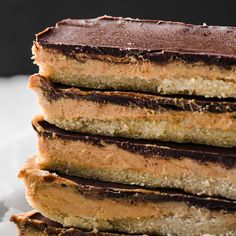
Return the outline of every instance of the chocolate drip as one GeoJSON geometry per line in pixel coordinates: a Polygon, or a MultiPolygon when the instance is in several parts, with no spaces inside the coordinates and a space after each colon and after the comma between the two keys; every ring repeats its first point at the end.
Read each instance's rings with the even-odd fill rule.
{"type": "Polygon", "coordinates": [[[185,111],[208,112],[215,113],[236,112],[236,99],[221,99],[213,98],[209,99],[196,97],[186,96],[164,96],[133,92],[108,91],[106,90],[102,91],[94,90],[84,89],[68,86],[57,84],[53,84],[48,81],[43,77],[39,75],[38,77],[40,80],[40,85],[49,101],[58,99],[63,98],[82,99],[98,103],[110,103],[122,106],[129,106],[145,108],[154,110],[159,111],[166,111],[170,110],[177,111],[185,111]]]}
{"type": "Polygon", "coordinates": [[[127,57],[131,56],[142,60],[144,59],[159,62],[163,62],[173,60],[183,60],[187,62],[191,62],[202,61],[206,63],[227,66],[236,64],[236,48],[235,44],[236,32],[236,27],[196,25],[187,24],[178,22],[163,21],[155,20],[144,20],[116,17],[103,16],[95,19],[79,19],[81,20],[67,19],[56,24],[56,26],[49,28],[36,35],[36,39],[37,43],[44,47],[56,49],[69,56],[75,57],[75,54],[79,52],[94,54],[109,55],[120,57],[127,57]]]}
{"type": "Polygon", "coordinates": [[[92,144],[100,147],[111,144],[130,152],[135,153],[141,154],[147,158],[155,158],[155,157],[168,159],[173,158],[180,159],[187,158],[192,159],[201,163],[218,163],[226,168],[236,168],[236,148],[224,148],[209,146],[193,144],[183,144],[167,142],[138,140],[123,138],[113,137],[99,136],[95,135],[78,133],[79,132],[66,131],[55,126],[45,121],[41,121],[37,123],[33,123],[33,127],[40,136],[44,136],[46,138],[55,138],[57,137],[63,140],[69,140],[80,141],[92,144]],[[37,128],[39,126],[42,128],[37,128]]]}

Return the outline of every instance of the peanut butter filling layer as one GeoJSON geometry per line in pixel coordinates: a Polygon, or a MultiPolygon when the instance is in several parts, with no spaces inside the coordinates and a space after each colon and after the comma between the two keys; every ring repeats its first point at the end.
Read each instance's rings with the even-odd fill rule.
{"type": "Polygon", "coordinates": [[[236,98],[236,67],[234,66],[227,68],[221,66],[205,64],[201,62],[188,63],[176,60],[164,63],[157,63],[144,60],[139,60],[133,57],[127,58],[118,58],[108,55],[94,55],[82,53],[77,53],[72,57],[64,54],[54,49],[48,49],[37,43],[33,46],[33,51],[35,63],[39,66],[40,73],[52,81],[70,85],[76,85],[81,87],[106,89],[111,88],[118,90],[128,90],[157,93],[160,94],[183,94],[205,96],[205,97],[236,98]]]}
{"type": "Polygon", "coordinates": [[[197,194],[218,195],[229,198],[236,199],[236,179],[235,158],[234,149],[229,149],[189,145],[183,145],[143,141],[138,141],[126,139],[119,139],[68,132],[60,129],[42,120],[41,115],[33,120],[33,125],[38,134],[38,148],[39,152],[38,163],[42,169],[56,170],[63,173],[108,181],[125,183],[153,187],[164,187],[184,189],[185,191],[197,194]]]}
{"type": "MultiPolygon", "coordinates": [[[[143,95],[146,100],[142,105],[130,104],[128,98],[133,99],[134,94],[127,93],[126,105],[102,100],[97,94],[99,100],[95,101],[87,98],[90,92],[82,91],[77,88],[72,88],[58,89],[54,87],[41,76],[35,75],[31,77],[29,86],[36,92],[45,120],[64,129],[103,135],[135,138],[152,139],[168,141],[185,142],[192,142],[217,146],[236,147],[236,131],[235,108],[233,102],[225,102],[230,105],[228,106],[220,102],[216,103],[217,107],[212,106],[213,112],[208,112],[209,105],[195,103],[191,106],[194,100],[190,100],[188,106],[161,104],[155,103],[154,108],[149,106],[148,101],[156,96],[147,95],[143,95]],[[228,107],[233,112],[227,112],[228,107]],[[219,107],[220,111],[216,111],[219,107]]],[[[117,95],[116,101],[122,100],[122,96],[117,95]]],[[[99,92],[100,96],[107,93],[105,92],[99,92]]],[[[136,96],[142,97],[141,93],[136,96]]],[[[110,96],[108,92],[107,96],[110,96]]]]}
{"type": "Polygon", "coordinates": [[[177,191],[163,190],[151,190],[133,186],[117,184],[105,182],[100,182],[66,176],[66,175],[59,176],[50,172],[38,169],[34,159],[29,160],[21,171],[19,177],[23,178],[27,189],[27,197],[31,205],[41,212],[44,215],[68,227],[81,227],[88,230],[93,229],[124,232],[130,233],[179,234],[184,234],[188,230],[195,235],[200,232],[205,233],[218,233],[235,232],[236,219],[235,214],[235,202],[224,199],[210,198],[203,198],[177,191]],[[200,221],[203,222],[199,225],[195,223],[200,221]]]}

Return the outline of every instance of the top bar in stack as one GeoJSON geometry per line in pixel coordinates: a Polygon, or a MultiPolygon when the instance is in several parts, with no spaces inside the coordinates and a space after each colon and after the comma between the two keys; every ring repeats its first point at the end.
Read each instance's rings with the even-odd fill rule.
{"type": "Polygon", "coordinates": [[[207,97],[236,98],[236,27],[225,27],[187,24],[174,22],[145,20],[104,16],[95,19],[79,20],[64,20],[36,35],[36,41],[33,47],[34,61],[40,68],[40,73],[54,82],[83,87],[105,89],[129,90],[165,94],[180,94],[195,95],[207,97]]]}

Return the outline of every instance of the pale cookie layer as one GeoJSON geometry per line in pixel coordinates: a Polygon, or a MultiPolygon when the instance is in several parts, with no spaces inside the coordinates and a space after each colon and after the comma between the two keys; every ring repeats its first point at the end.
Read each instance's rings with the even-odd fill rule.
{"type": "Polygon", "coordinates": [[[41,74],[53,81],[65,84],[91,88],[113,88],[117,90],[127,90],[142,91],[165,94],[181,94],[198,95],[208,97],[220,97],[224,98],[231,97],[236,97],[236,66],[232,66],[230,69],[215,65],[208,65],[200,62],[194,63],[188,63],[181,61],[175,61],[163,63],[158,63],[142,60],[138,60],[132,57],[126,58],[118,58],[106,55],[94,55],[79,53],[75,55],[76,59],[65,55],[55,50],[45,48],[38,44],[33,46],[33,51],[35,63],[39,66],[39,70],[41,74]]]}
{"type": "Polygon", "coordinates": [[[211,196],[217,195],[232,199],[236,199],[236,168],[229,169],[222,166],[218,163],[200,162],[184,157],[180,159],[172,157],[164,158],[158,155],[151,156],[147,156],[125,150],[113,144],[102,142],[103,146],[98,146],[78,140],[68,140],[54,136],[48,139],[42,135],[38,139],[38,148],[39,152],[38,163],[42,169],[56,170],[63,173],[107,181],[134,184],[142,186],[157,187],[163,187],[183,189],[184,191],[196,194],[203,194],[211,196]]]}
{"type": "Polygon", "coordinates": [[[219,113],[184,111],[175,111],[171,110],[161,111],[131,106],[123,106],[110,103],[100,103],[89,101],[84,99],[68,98],[61,97],[55,100],[48,100],[46,90],[44,91],[40,84],[40,80],[37,80],[37,77],[33,77],[30,81],[30,86],[37,94],[39,103],[43,112],[44,118],[50,123],[54,124],[63,129],[96,134],[101,134],[109,136],[117,136],[133,138],[152,139],[167,141],[182,142],[188,142],[227,147],[236,147],[236,121],[234,112],[219,113]]]}
{"type": "MultiPolygon", "coordinates": [[[[212,211],[206,208],[202,208],[188,205],[184,202],[174,201],[138,201],[133,202],[123,197],[117,198],[95,197],[93,188],[86,188],[85,194],[78,184],[72,181],[39,169],[35,165],[32,158],[20,172],[19,176],[24,179],[27,191],[27,198],[31,205],[44,215],[66,226],[80,227],[86,229],[93,229],[125,232],[130,233],[148,233],[164,235],[201,235],[206,234],[221,235],[234,235],[236,232],[236,212],[212,211]]],[[[149,193],[149,190],[144,191],[149,193]]]]}

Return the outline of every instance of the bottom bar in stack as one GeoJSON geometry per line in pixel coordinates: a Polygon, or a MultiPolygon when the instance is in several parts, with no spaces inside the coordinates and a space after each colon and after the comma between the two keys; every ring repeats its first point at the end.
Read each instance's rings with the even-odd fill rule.
{"type": "Polygon", "coordinates": [[[23,213],[16,215],[12,215],[11,219],[18,227],[19,236],[46,236],[50,235],[51,236],[117,236],[128,235],[126,234],[122,234],[113,232],[100,232],[95,230],[91,231],[85,231],[78,228],[69,227],[65,227],[61,224],[51,220],[38,212],[34,212],[23,213]]]}
{"type": "Polygon", "coordinates": [[[212,198],[204,196],[198,196],[178,190],[162,189],[150,189],[143,187],[92,180],[61,174],[60,175],[46,170],[41,170],[35,162],[35,158],[30,158],[20,172],[19,176],[24,179],[27,192],[27,199],[33,207],[44,215],[55,221],[60,223],[65,227],[71,227],[80,228],[86,230],[91,230],[95,229],[101,231],[126,233],[131,234],[145,234],[178,235],[201,235],[205,234],[226,235],[236,235],[236,201],[230,200],[223,198],[212,198]]]}

